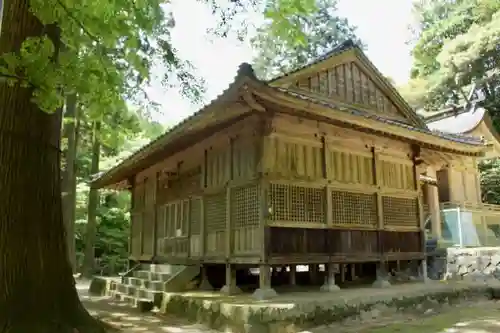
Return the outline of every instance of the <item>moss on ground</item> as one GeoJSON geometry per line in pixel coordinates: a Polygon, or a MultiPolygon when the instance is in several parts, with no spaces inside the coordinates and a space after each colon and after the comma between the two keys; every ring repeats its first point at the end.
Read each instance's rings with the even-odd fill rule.
{"type": "Polygon", "coordinates": [[[451,287],[438,290],[430,291],[424,294],[417,294],[381,300],[369,299],[363,302],[319,304],[313,307],[301,308],[300,304],[294,309],[266,306],[259,307],[246,305],[229,304],[221,300],[206,299],[172,294],[165,294],[162,306],[162,312],[184,317],[190,320],[200,322],[216,329],[230,328],[235,333],[247,333],[251,332],[270,333],[292,332],[307,328],[333,323],[360,316],[361,312],[368,311],[380,305],[400,311],[412,311],[418,306],[432,306],[456,304],[464,300],[484,300],[492,297],[493,289],[483,285],[455,288],[451,287]]]}
{"type": "Polygon", "coordinates": [[[500,306],[492,304],[481,305],[458,308],[450,308],[440,313],[431,316],[423,317],[421,316],[394,323],[386,323],[377,327],[365,327],[361,331],[357,327],[355,332],[374,333],[397,333],[401,332],[410,333],[433,333],[449,331],[453,331],[457,333],[476,332],[497,332],[500,324],[499,313],[500,315],[500,306]]]}

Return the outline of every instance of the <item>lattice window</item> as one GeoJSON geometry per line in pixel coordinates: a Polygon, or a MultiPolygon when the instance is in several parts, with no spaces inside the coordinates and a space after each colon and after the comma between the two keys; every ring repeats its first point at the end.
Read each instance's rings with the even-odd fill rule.
{"type": "Polygon", "coordinates": [[[276,221],[325,223],[325,215],[324,211],[325,203],[324,189],[303,187],[290,185],[271,184],[269,192],[270,214],[270,219],[276,221]]]}
{"type": "Polygon", "coordinates": [[[205,221],[207,230],[211,231],[221,231],[225,230],[226,226],[226,194],[224,191],[223,193],[212,195],[207,195],[205,198],[204,208],[205,210],[205,221]]]}
{"type": "Polygon", "coordinates": [[[232,228],[237,229],[248,226],[255,226],[259,224],[259,185],[251,185],[249,186],[243,186],[231,189],[231,202],[230,206],[231,210],[231,216],[232,228]]]}
{"type": "Polygon", "coordinates": [[[374,194],[356,193],[341,191],[331,191],[332,201],[332,215],[333,223],[339,225],[352,225],[375,226],[377,223],[377,211],[376,198],[374,194]]]}
{"type": "Polygon", "coordinates": [[[383,206],[383,216],[385,225],[394,226],[412,226],[414,227],[419,226],[418,203],[416,198],[398,198],[385,196],[382,198],[383,206]]]}
{"type": "Polygon", "coordinates": [[[199,235],[200,233],[201,221],[201,199],[199,198],[192,198],[190,204],[191,231],[191,235],[199,235]]]}

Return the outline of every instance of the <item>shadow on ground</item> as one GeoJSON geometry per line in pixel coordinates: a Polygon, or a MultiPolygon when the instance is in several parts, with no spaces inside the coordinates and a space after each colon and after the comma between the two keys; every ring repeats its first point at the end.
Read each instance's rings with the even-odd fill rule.
{"type": "MultiPolygon", "coordinates": [[[[394,313],[388,316],[379,317],[372,320],[351,320],[346,323],[330,325],[314,328],[301,333],[395,333],[399,332],[403,333],[500,333],[500,302],[492,301],[465,303],[455,307],[444,308],[436,312],[413,314],[394,313]]],[[[158,315],[151,313],[141,313],[128,307],[126,303],[112,300],[108,297],[99,297],[89,296],[87,292],[89,283],[79,282],[77,288],[83,303],[91,314],[125,333],[139,332],[164,333],[217,333],[217,331],[210,329],[203,325],[190,323],[181,318],[158,315]]]]}
{"type": "Polygon", "coordinates": [[[179,318],[173,318],[146,313],[141,313],[129,307],[127,303],[112,300],[108,297],[99,297],[89,296],[87,292],[89,283],[85,282],[79,282],[76,286],[83,304],[88,310],[90,314],[99,319],[122,331],[124,333],[140,332],[163,333],[216,333],[216,331],[209,329],[202,325],[189,323],[179,318]]]}
{"type": "Polygon", "coordinates": [[[484,302],[464,304],[457,307],[450,307],[441,311],[426,315],[427,314],[407,316],[396,314],[390,317],[380,318],[371,322],[357,323],[352,323],[342,325],[318,328],[309,331],[312,333],[328,333],[332,332],[353,333],[417,333],[500,333],[500,302],[488,302],[484,302]]]}

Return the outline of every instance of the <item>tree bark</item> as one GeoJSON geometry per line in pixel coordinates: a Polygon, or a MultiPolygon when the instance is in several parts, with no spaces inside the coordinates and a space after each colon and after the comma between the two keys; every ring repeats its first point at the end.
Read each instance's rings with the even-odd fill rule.
{"type": "MultiPolygon", "coordinates": [[[[69,263],[62,215],[59,143],[61,124],[57,113],[52,115],[43,112],[31,102],[32,90],[18,85],[10,86],[1,81],[0,86],[0,284],[0,332],[19,333],[33,332],[40,333],[69,332],[67,333],[104,332],[104,327],[85,310],[78,297],[69,263]]],[[[28,1],[24,0],[3,1],[3,28],[0,37],[0,54],[19,51],[22,41],[31,36],[40,36],[43,32],[43,25],[30,13],[28,1]]]]}
{"type": "Polygon", "coordinates": [[[73,273],[76,273],[77,269],[75,243],[75,233],[74,229],[75,217],[76,195],[76,177],[75,166],[77,150],[76,114],[77,100],[76,94],[70,94],[66,100],[66,111],[64,117],[66,121],[63,128],[63,134],[67,141],[67,148],[65,154],[65,167],[62,180],[63,192],[63,217],[66,230],[66,234],[68,249],[68,258],[69,258],[73,273]]]}
{"type": "MultiPolygon", "coordinates": [[[[97,228],[96,222],[99,199],[99,193],[97,189],[91,188],[89,192],[88,203],[88,210],[87,215],[88,217],[85,235],[85,251],[84,262],[83,275],[88,278],[92,277],[95,259],[94,254],[95,237],[97,228]]],[[[91,171],[91,175],[96,175],[99,171],[100,150],[101,146],[99,137],[101,125],[100,121],[95,121],[93,127],[92,150],[91,171]]]]}

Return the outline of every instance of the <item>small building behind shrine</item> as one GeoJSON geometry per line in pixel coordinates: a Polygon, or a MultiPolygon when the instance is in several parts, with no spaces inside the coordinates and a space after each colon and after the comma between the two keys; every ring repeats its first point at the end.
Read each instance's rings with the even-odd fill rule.
{"type": "Polygon", "coordinates": [[[500,156],[500,137],[494,127],[492,118],[483,106],[484,95],[483,91],[484,85],[473,85],[467,99],[460,104],[432,113],[427,112],[423,113],[426,124],[430,130],[451,135],[466,136],[473,136],[481,139],[488,148],[483,155],[440,165],[429,166],[425,173],[427,182],[423,189],[424,199],[427,205],[426,210],[435,222],[427,225],[435,237],[442,239],[451,245],[472,246],[500,246],[500,206],[483,203],[479,165],[481,161],[495,159],[500,156]],[[438,208],[440,213],[435,213],[438,208]]]}

